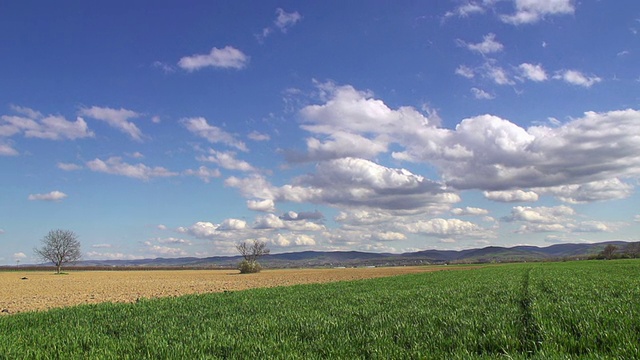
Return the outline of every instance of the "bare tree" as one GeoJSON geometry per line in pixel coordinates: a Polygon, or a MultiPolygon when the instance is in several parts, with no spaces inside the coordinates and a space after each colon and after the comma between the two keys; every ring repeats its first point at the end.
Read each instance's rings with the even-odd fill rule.
{"type": "Polygon", "coordinates": [[[618,247],[612,244],[608,244],[600,254],[602,257],[608,260],[612,259],[616,250],[618,249],[618,247]]]}
{"type": "Polygon", "coordinates": [[[270,254],[270,252],[265,242],[257,240],[252,241],[254,242],[241,242],[236,245],[236,248],[240,254],[244,259],[240,264],[239,267],[241,273],[253,273],[261,271],[261,266],[257,261],[259,257],[270,254]]]}
{"type": "Polygon", "coordinates": [[[634,243],[630,243],[625,247],[624,251],[628,256],[632,258],[636,258],[640,257],[640,242],[632,242],[634,243]]]}
{"type": "Polygon", "coordinates": [[[66,263],[73,263],[81,258],[81,247],[76,235],[73,231],[57,229],[59,230],[51,230],[42,240],[42,248],[34,248],[35,255],[44,261],[52,261],[56,267],[58,275],[61,271],[62,265],[66,263]]]}

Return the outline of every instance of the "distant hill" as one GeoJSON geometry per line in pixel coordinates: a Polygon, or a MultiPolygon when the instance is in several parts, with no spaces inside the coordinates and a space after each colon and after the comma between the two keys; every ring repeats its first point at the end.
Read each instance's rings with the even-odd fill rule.
{"type": "MultiPolygon", "coordinates": [[[[528,246],[505,247],[491,246],[483,248],[460,250],[427,250],[400,254],[382,253],[374,253],[354,251],[308,251],[274,254],[265,256],[259,260],[264,267],[286,268],[291,267],[328,267],[351,266],[388,266],[455,263],[517,262],[522,261],[536,261],[586,258],[599,254],[607,244],[614,244],[621,250],[629,243],[621,241],[609,241],[606,242],[586,244],[557,244],[546,247],[528,246]]],[[[198,267],[230,268],[235,267],[241,260],[241,256],[216,256],[204,258],[187,257],[181,258],[164,258],[133,260],[88,260],[79,262],[74,266],[91,267],[198,267]]]]}

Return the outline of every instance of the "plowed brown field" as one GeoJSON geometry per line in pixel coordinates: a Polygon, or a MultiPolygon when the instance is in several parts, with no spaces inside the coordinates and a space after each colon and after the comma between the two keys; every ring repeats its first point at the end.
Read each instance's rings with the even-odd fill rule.
{"type": "Polygon", "coordinates": [[[264,270],[260,273],[241,275],[235,270],[160,270],[138,271],[72,271],[65,275],[56,275],[50,272],[16,271],[0,272],[0,311],[5,314],[103,302],[132,302],[140,298],[151,298],[183,295],[187,294],[231,291],[262,287],[269,287],[363,279],[398,275],[402,274],[441,270],[445,267],[385,267],[379,268],[307,269],[264,270]]]}

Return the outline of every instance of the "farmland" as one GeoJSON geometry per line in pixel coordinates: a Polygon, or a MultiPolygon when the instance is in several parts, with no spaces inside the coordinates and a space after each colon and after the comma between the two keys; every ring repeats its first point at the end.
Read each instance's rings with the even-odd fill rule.
{"type": "MultiPolygon", "coordinates": [[[[461,271],[426,272],[365,280],[288,286],[141,300],[133,303],[101,303],[0,317],[0,358],[232,358],[349,359],[484,358],[640,358],[640,262],[632,260],[500,265],[461,271]]],[[[65,279],[78,276],[74,272],[65,279]]]]}

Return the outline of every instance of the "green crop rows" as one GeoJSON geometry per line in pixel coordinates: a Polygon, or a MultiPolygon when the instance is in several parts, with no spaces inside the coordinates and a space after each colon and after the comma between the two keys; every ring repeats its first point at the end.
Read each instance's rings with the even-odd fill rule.
{"type": "Polygon", "coordinates": [[[370,280],[317,285],[307,285],[141,301],[135,304],[102,304],[0,317],[0,359],[159,359],[163,358],[182,359],[232,358],[243,359],[462,359],[476,358],[535,359],[598,358],[640,359],[640,260],[502,265],[470,270],[436,272],[370,280]]]}

